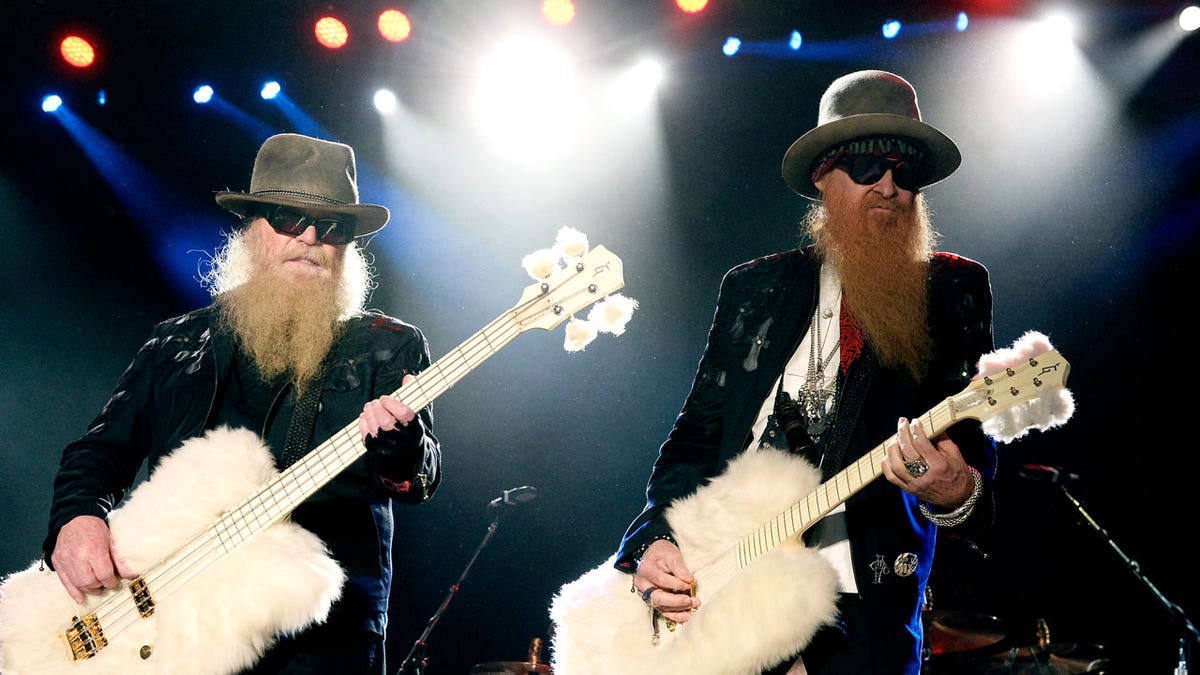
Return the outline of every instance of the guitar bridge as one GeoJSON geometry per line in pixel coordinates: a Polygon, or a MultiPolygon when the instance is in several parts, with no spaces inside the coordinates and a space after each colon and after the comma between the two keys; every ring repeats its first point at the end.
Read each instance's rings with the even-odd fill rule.
{"type": "Polygon", "coordinates": [[[73,617],[71,627],[65,631],[65,636],[71,652],[72,661],[77,661],[93,657],[101,649],[107,646],[108,642],[95,614],[91,613],[81,617],[73,617]]]}

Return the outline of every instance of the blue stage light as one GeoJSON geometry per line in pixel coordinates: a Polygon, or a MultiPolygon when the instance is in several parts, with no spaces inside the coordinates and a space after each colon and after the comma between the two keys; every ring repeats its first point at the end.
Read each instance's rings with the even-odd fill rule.
{"type": "Polygon", "coordinates": [[[901,23],[897,20],[889,20],[883,24],[882,33],[884,38],[891,39],[897,36],[901,29],[901,23]]]}
{"type": "Polygon", "coordinates": [[[957,15],[956,24],[956,28],[959,32],[963,32],[968,28],[969,22],[968,16],[966,12],[961,12],[957,15]]]}
{"type": "Polygon", "coordinates": [[[62,106],[63,101],[59,95],[55,94],[51,94],[44,97],[42,101],[42,108],[44,112],[51,113],[55,112],[62,106]]]}
{"type": "Polygon", "coordinates": [[[793,30],[790,37],[789,42],[789,47],[793,50],[797,50],[801,47],[802,43],[802,38],[801,33],[797,30],[793,30]]]}
{"type": "Polygon", "coordinates": [[[268,81],[263,86],[260,92],[261,97],[265,100],[270,100],[275,98],[281,91],[281,85],[276,81],[268,81]]]}
{"type": "Polygon", "coordinates": [[[214,91],[212,87],[208,85],[202,85],[195,90],[193,94],[193,100],[199,104],[205,104],[211,101],[214,94],[214,91]]]}
{"type": "Polygon", "coordinates": [[[723,53],[727,56],[733,57],[739,50],[741,45],[741,39],[732,36],[727,38],[722,48],[723,53]]]}

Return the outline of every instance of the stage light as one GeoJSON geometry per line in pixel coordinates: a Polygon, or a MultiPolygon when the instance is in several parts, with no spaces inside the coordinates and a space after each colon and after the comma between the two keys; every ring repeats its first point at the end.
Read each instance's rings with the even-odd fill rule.
{"type": "Polygon", "coordinates": [[[409,19],[403,12],[393,9],[389,9],[380,13],[377,23],[379,33],[386,40],[396,43],[404,41],[410,36],[412,27],[409,19]]]}
{"type": "Polygon", "coordinates": [[[265,83],[260,91],[261,98],[265,100],[270,100],[275,98],[281,91],[281,85],[276,81],[269,81],[265,83]]]}
{"type": "Polygon", "coordinates": [[[576,10],[572,0],[543,0],[542,7],[542,13],[547,22],[555,26],[563,26],[569,24],[575,16],[576,10]]]}
{"type": "Polygon", "coordinates": [[[89,41],[82,37],[75,35],[70,35],[62,40],[60,44],[60,52],[65,62],[70,65],[77,68],[85,68],[90,66],[94,63],[96,56],[94,47],[89,41]]]}
{"type": "Polygon", "coordinates": [[[960,12],[957,16],[955,26],[957,31],[962,32],[968,28],[969,22],[968,16],[966,12],[960,12]]]}
{"type": "Polygon", "coordinates": [[[103,107],[107,101],[106,92],[104,89],[100,89],[97,94],[97,102],[98,106],[103,107]]]}
{"type": "Polygon", "coordinates": [[[314,31],[317,41],[323,46],[330,49],[338,49],[346,44],[349,36],[347,26],[335,17],[327,16],[318,20],[314,26],[314,31]]]}
{"type": "Polygon", "coordinates": [[[741,39],[732,36],[727,38],[722,48],[722,52],[727,56],[732,57],[739,51],[741,44],[741,39]]]}
{"type": "Polygon", "coordinates": [[[676,5],[683,11],[687,13],[696,13],[702,11],[707,5],[709,0],[676,0],[676,5]]]}
{"type": "Polygon", "coordinates": [[[377,111],[385,116],[395,112],[398,106],[397,96],[391,91],[382,87],[374,93],[373,103],[377,111]]]}
{"type": "Polygon", "coordinates": [[[1190,32],[1200,28],[1200,7],[1193,5],[1185,8],[1180,12],[1178,21],[1181,29],[1190,32]]]}
{"type": "Polygon", "coordinates": [[[211,101],[214,94],[214,91],[212,87],[208,85],[201,85],[194,90],[193,99],[197,104],[205,104],[211,101]]]}
{"type": "Polygon", "coordinates": [[[885,39],[894,39],[899,33],[901,29],[901,22],[897,20],[889,20],[882,25],[882,34],[885,39]]]}
{"type": "Polygon", "coordinates": [[[665,77],[665,69],[662,63],[657,59],[645,56],[618,77],[612,90],[613,102],[620,110],[633,111],[640,110],[647,101],[653,100],[653,96],[660,86],[665,77]]]}
{"type": "Polygon", "coordinates": [[[788,43],[790,49],[797,50],[802,46],[802,34],[797,30],[793,30],[788,43]]]}
{"type": "Polygon", "coordinates": [[[62,98],[56,94],[50,94],[43,98],[41,107],[44,112],[50,113],[54,113],[62,106],[63,102],[62,98]]]}
{"type": "Polygon", "coordinates": [[[574,136],[583,104],[571,61],[561,52],[550,45],[535,39],[518,38],[501,45],[481,63],[478,80],[477,113],[481,124],[489,139],[503,150],[525,161],[537,161],[565,146],[574,136]]]}

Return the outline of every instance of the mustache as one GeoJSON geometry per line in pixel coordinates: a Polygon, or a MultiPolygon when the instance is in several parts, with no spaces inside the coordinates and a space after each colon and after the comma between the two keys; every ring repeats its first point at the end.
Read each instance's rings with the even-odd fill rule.
{"type": "Polygon", "coordinates": [[[296,250],[285,250],[280,260],[281,263],[296,260],[302,260],[319,265],[323,268],[330,268],[331,261],[324,251],[316,248],[303,247],[302,249],[296,250]]]}

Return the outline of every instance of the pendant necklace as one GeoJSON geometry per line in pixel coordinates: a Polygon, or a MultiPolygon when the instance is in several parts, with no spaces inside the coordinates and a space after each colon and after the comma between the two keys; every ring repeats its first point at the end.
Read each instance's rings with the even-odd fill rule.
{"type": "Polygon", "coordinates": [[[839,351],[840,343],[840,333],[826,354],[822,355],[824,347],[821,331],[821,324],[828,322],[831,328],[833,324],[833,309],[822,310],[819,299],[813,315],[810,327],[810,341],[809,360],[806,380],[798,392],[798,396],[808,433],[815,440],[827,429],[832,417],[833,400],[836,394],[836,377],[830,382],[830,386],[825,386],[825,372],[830,362],[839,351]]]}

